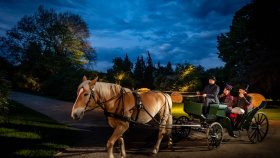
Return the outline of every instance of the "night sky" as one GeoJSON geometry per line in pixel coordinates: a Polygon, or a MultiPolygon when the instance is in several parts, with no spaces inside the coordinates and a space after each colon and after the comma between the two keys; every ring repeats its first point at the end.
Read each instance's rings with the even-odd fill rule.
{"type": "Polygon", "coordinates": [[[105,71],[113,66],[112,60],[116,57],[120,57],[124,58],[126,53],[134,64],[138,56],[143,56],[146,61],[148,50],[155,65],[160,61],[162,65],[166,65],[170,60],[174,68],[177,63],[183,64],[186,61],[195,65],[202,65],[206,69],[223,66],[224,64],[217,56],[217,36],[228,31],[235,13],[245,5],[251,2],[251,0],[183,0],[179,1],[159,0],[67,0],[0,0],[0,36],[4,36],[6,31],[12,28],[25,15],[31,15],[35,13],[41,3],[47,9],[53,8],[58,12],[62,12],[69,11],[73,13],[78,14],[87,22],[91,35],[90,40],[97,53],[98,58],[94,69],[98,71],[107,72],[105,71]]]}

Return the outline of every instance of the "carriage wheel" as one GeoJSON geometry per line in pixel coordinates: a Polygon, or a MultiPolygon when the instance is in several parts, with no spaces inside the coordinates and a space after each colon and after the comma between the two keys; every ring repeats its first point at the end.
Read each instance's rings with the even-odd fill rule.
{"type": "Polygon", "coordinates": [[[253,118],[249,128],[247,132],[248,134],[249,140],[253,143],[260,143],[266,136],[268,132],[269,126],[269,124],[267,116],[263,113],[257,113],[253,118]]]}
{"type": "MultiPolygon", "coordinates": [[[[176,135],[181,138],[185,139],[190,134],[191,128],[191,127],[180,126],[176,126],[174,127],[176,135]]],[[[178,118],[175,123],[177,125],[181,125],[188,124],[189,122],[189,118],[186,117],[186,116],[182,116],[178,118]]]]}
{"type": "Polygon", "coordinates": [[[220,145],[223,139],[223,129],[220,123],[216,122],[215,122],[211,124],[207,130],[206,136],[206,140],[208,147],[210,150],[217,149],[220,145]]]}

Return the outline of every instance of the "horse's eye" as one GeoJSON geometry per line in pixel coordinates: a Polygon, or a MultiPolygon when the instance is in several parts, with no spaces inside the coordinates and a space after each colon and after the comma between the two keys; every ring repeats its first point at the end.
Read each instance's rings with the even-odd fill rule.
{"type": "Polygon", "coordinates": [[[85,97],[88,96],[88,93],[85,93],[84,95],[85,97]]]}

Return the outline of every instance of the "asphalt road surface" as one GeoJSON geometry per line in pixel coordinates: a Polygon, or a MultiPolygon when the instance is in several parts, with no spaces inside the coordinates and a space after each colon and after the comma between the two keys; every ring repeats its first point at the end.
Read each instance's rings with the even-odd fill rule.
{"type": "MultiPolygon", "coordinates": [[[[147,127],[139,125],[135,126],[124,134],[124,138],[127,157],[132,158],[146,158],[150,157],[161,158],[193,158],[197,157],[214,158],[224,157],[229,158],[239,158],[280,157],[280,121],[269,120],[270,125],[268,134],[264,141],[258,144],[252,144],[247,137],[247,132],[245,131],[241,133],[241,138],[237,139],[230,137],[226,132],[224,135],[224,139],[221,145],[217,150],[209,151],[206,144],[205,133],[193,129],[190,135],[187,139],[182,140],[174,136],[173,141],[174,144],[172,149],[167,149],[167,140],[163,140],[158,154],[155,156],[150,156],[150,152],[155,144],[158,132],[157,128],[147,127]]],[[[79,139],[72,147],[54,156],[56,157],[79,158],[90,157],[95,158],[106,157],[107,155],[105,146],[107,141],[113,132],[113,129],[108,124],[102,110],[98,109],[95,110],[86,114],[83,119],[78,121],[71,118],[71,114],[73,103],[61,101],[53,99],[31,95],[19,92],[12,92],[8,97],[28,107],[46,115],[80,132],[79,139]]],[[[114,147],[114,153],[115,157],[119,157],[119,152],[117,142],[114,147]]]]}

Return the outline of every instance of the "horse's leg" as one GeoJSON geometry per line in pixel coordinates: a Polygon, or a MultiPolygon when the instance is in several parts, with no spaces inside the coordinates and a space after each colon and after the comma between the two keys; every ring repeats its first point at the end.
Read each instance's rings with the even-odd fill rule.
{"type": "MultiPolygon", "coordinates": [[[[168,148],[172,148],[172,143],[173,145],[172,140],[172,126],[165,127],[167,128],[168,143],[168,148]]],[[[171,114],[170,116],[168,116],[167,124],[170,125],[174,124],[173,123],[173,119],[171,114]]]]}
{"type": "Polygon", "coordinates": [[[127,126],[123,124],[118,125],[115,129],[114,132],[110,138],[107,143],[107,146],[108,158],[114,158],[113,152],[113,148],[115,142],[117,142],[115,141],[119,139],[128,128],[128,124],[127,126]]]}
{"type": "MultiPolygon", "coordinates": [[[[160,144],[163,138],[164,134],[166,134],[166,131],[165,126],[160,126],[159,129],[158,139],[156,145],[155,145],[153,150],[152,153],[154,155],[156,155],[158,153],[160,144]]],[[[167,117],[163,118],[162,122],[160,123],[165,124],[166,124],[167,120],[166,118],[167,117]]],[[[163,116],[159,117],[162,118],[162,117],[163,116]]]]}
{"type": "Polygon", "coordinates": [[[121,158],[125,158],[126,156],[125,148],[124,144],[124,140],[122,136],[118,139],[118,143],[119,145],[121,158]]]}

